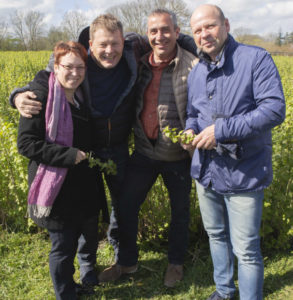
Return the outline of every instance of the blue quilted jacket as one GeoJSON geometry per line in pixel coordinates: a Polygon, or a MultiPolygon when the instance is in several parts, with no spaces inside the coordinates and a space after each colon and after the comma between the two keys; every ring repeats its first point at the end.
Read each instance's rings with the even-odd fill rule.
{"type": "Polygon", "coordinates": [[[230,194],[261,190],[268,186],[272,180],[272,146],[271,129],[282,123],[285,117],[285,101],[279,74],[277,69],[269,53],[258,47],[237,43],[230,34],[218,64],[214,64],[202,58],[189,74],[188,83],[188,100],[186,129],[192,128],[197,134],[210,125],[215,124],[215,135],[217,143],[236,143],[240,154],[234,158],[225,152],[220,153],[215,150],[195,150],[193,157],[191,171],[192,177],[196,179],[205,187],[210,186],[220,194],[230,194]]]}

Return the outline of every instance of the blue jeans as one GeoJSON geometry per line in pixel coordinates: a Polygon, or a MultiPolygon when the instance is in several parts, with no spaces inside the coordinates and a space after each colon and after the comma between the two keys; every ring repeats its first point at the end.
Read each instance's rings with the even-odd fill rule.
{"type": "Polygon", "coordinates": [[[94,217],[96,218],[91,218],[86,222],[86,226],[84,226],[78,241],[78,245],[77,256],[79,262],[80,268],[80,279],[82,283],[86,283],[94,285],[98,284],[97,274],[95,269],[96,261],[96,255],[98,247],[98,217],[94,217]]]}
{"type": "Polygon", "coordinates": [[[261,221],[264,191],[224,195],[220,194],[209,188],[205,188],[196,181],[196,185],[197,191],[203,223],[209,237],[210,249],[214,267],[214,279],[217,291],[223,298],[228,298],[233,296],[236,290],[233,279],[234,261],[234,254],[238,260],[238,276],[240,300],[262,300],[262,293],[264,270],[260,246],[260,237],[259,233],[261,221]]]}
{"type": "Polygon", "coordinates": [[[169,246],[168,257],[169,263],[176,264],[183,264],[184,257],[188,243],[189,210],[190,202],[189,196],[191,187],[190,166],[190,159],[171,162],[154,160],[135,152],[130,159],[127,169],[124,186],[119,201],[119,251],[118,260],[119,264],[126,266],[132,266],[137,264],[138,258],[137,240],[138,224],[138,218],[140,207],[145,200],[148,192],[149,191],[159,175],[161,175],[168,190],[170,199],[171,209],[171,221],[169,233],[169,246]]]}

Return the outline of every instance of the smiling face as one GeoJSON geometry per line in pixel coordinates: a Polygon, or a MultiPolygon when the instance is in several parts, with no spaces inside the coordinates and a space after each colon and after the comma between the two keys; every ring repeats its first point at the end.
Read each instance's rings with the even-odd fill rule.
{"type": "Polygon", "coordinates": [[[98,28],[93,35],[93,39],[89,41],[90,48],[92,57],[101,68],[109,69],[115,67],[119,62],[122,56],[124,44],[124,39],[119,29],[113,32],[109,31],[104,28],[98,28]]]}
{"type": "Polygon", "coordinates": [[[179,35],[180,30],[179,26],[175,29],[170,15],[166,13],[156,14],[149,16],[148,21],[148,29],[147,33],[149,41],[154,53],[154,59],[156,63],[167,61],[171,59],[175,56],[176,52],[176,41],[179,35]]]}
{"type": "Polygon", "coordinates": [[[84,62],[81,58],[81,57],[76,55],[71,52],[65,55],[60,57],[59,63],[54,65],[54,72],[56,77],[65,90],[65,92],[67,91],[74,92],[84,79],[85,75],[85,71],[86,67],[84,62]]]}
{"type": "Polygon", "coordinates": [[[213,61],[220,52],[228,36],[228,32],[230,31],[230,27],[228,19],[222,18],[218,10],[214,6],[210,5],[202,5],[196,10],[194,12],[191,18],[191,27],[195,43],[196,43],[197,47],[210,56],[213,61]]]}

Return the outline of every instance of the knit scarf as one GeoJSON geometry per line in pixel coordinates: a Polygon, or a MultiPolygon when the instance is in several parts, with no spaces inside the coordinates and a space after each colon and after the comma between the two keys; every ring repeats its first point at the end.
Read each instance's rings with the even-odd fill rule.
{"type": "MultiPolygon", "coordinates": [[[[73,125],[70,106],[66,98],[64,90],[56,78],[52,71],[49,78],[49,88],[47,102],[46,106],[45,121],[46,132],[45,137],[46,141],[57,144],[70,147],[73,141],[73,125]]],[[[30,187],[28,198],[29,211],[37,218],[45,217],[49,216],[54,202],[60,190],[66,176],[68,170],[67,168],[55,167],[48,165],[40,164],[37,170],[36,175],[30,187]]]]}

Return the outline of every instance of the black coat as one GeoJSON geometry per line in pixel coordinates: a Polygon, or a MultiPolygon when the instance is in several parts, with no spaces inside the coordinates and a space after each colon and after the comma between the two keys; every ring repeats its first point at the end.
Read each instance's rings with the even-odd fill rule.
{"type": "Polygon", "coordinates": [[[69,147],[47,142],[45,139],[45,111],[48,92],[48,84],[49,72],[41,71],[29,85],[31,90],[37,95],[37,99],[42,101],[42,109],[41,113],[30,118],[20,117],[17,143],[19,152],[30,159],[28,167],[28,181],[30,186],[34,178],[39,164],[41,163],[59,167],[66,167],[68,170],[66,177],[59,193],[54,203],[49,217],[39,218],[31,216],[34,221],[40,226],[49,229],[59,229],[81,223],[86,218],[98,216],[100,209],[106,209],[106,201],[101,174],[97,168],[89,168],[87,159],[76,165],[75,164],[76,154],[78,149],[88,153],[92,148],[92,127],[88,106],[79,100],[80,108],[79,109],[70,104],[73,122],[74,133],[73,140],[73,146],[69,147]]]}

